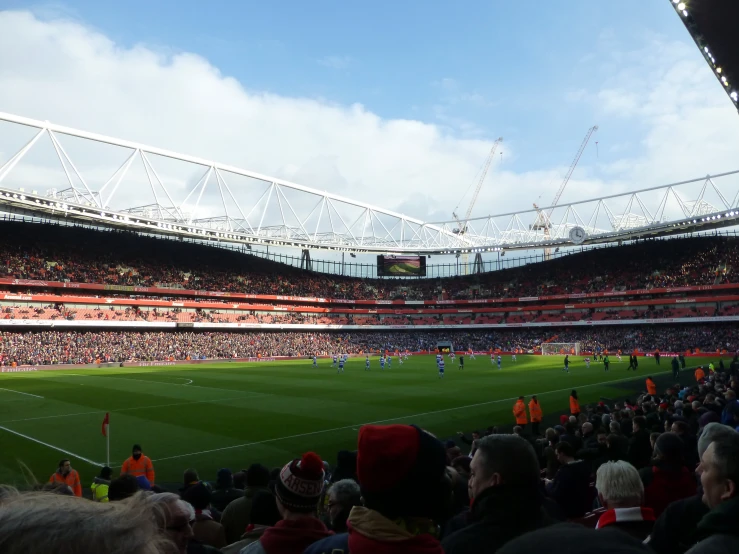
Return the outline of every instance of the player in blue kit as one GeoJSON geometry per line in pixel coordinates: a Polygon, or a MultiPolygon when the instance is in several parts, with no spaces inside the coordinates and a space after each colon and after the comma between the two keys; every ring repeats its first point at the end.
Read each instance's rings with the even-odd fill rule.
{"type": "Polygon", "coordinates": [[[343,357],[339,359],[337,374],[339,373],[343,373],[344,371],[344,367],[345,361],[343,357]]]}
{"type": "Polygon", "coordinates": [[[365,370],[369,370],[370,368],[370,360],[368,355],[367,354],[365,361],[365,370]]]}
{"type": "Polygon", "coordinates": [[[385,366],[385,357],[383,356],[380,357],[380,362],[381,370],[384,370],[385,366]]]}
{"type": "Polygon", "coordinates": [[[386,361],[388,369],[392,368],[391,367],[392,360],[392,356],[388,355],[386,358],[386,361]]]}
{"type": "Polygon", "coordinates": [[[317,357],[315,354],[313,357],[313,367],[317,367],[318,363],[317,365],[317,357]]]}
{"type": "Polygon", "coordinates": [[[335,367],[337,365],[338,359],[337,355],[335,354],[334,353],[333,358],[332,367],[335,367]]]}
{"type": "Polygon", "coordinates": [[[443,359],[443,358],[439,360],[438,366],[439,374],[439,378],[443,378],[444,377],[445,363],[443,359]]]}
{"type": "Polygon", "coordinates": [[[502,358],[502,356],[500,355],[498,355],[496,360],[497,364],[498,370],[501,370],[502,358]]]}

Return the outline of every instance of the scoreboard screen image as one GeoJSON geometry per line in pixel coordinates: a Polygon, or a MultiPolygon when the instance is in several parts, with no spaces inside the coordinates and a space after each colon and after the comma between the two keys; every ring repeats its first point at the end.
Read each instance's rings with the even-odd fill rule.
{"type": "Polygon", "coordinates": [[[426,276],[426,260],[425,256],[387,256],[379,255],[377,258],[377,274],[379,277],[390,276],[426,276]]]}

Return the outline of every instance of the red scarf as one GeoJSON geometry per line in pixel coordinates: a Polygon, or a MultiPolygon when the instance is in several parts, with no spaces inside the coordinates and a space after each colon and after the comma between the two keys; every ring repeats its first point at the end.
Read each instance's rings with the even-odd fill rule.
{"type": "Polygon", "coordinates": [[[321,521],[314,517],[306,516],[306,517],[294,520],[281,520],[275,526],[267,528],[260,539],[261,544],[267,554],[302,554],[305,549],[315,542],[333,534],[331,533],[321,521]]]}
{"type": "Polygon", "coordinates": [[[633,507],[631,508],[626,508],[610,509],[601,515],[596,525],[596,529],[603,528],[610,525],[621,523],[642,522],[649,521],[654,522],[656,519],[652,509],[644,507],[633,507]]]}

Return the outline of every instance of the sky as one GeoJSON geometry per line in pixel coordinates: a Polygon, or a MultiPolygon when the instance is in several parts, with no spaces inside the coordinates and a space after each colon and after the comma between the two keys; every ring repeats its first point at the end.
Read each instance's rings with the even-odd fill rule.
{"type": "MultiPolygon", "coordinates": [[[[363,3],[330,1],[236,2],[152,1],[39,3],[5,0],[0,11],[0,110],[174,150],[253,170],[391,209],[427,221],[450,220],[453,209],[465,213],[479,171],[495,138],[505,138],[472,213],[474,217],[549,204],[589,127],[600,126],[564,194],[562,202],[648,187],[739,168],[739,117],[667,0],[604,2],[573,0],[557,3],[472,0],[456,4],[437,0],[363,3]]],[[[0,125],[0,164],[23,143],[0,125]]],[[[51,170],[31,157],[26,179],[51,181],[51,170]]],[[[90,175],[103,179],[102,155],[85,154],[90,175]]],[[[122,202],[146,193],[123,186],[117,194],[122,202]]],[[[178,176],[183,192],[196,179],[190,171],[178,176]]]]}

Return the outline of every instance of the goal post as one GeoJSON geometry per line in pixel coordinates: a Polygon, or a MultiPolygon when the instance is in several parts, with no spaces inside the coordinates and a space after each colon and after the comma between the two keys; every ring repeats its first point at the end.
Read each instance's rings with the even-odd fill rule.
{"type": "Polygon", "coordinates": [[[580,342],[569,342],[567,343],[544,343],[541,345],[542,355],[580,355],[580,342]]]}

